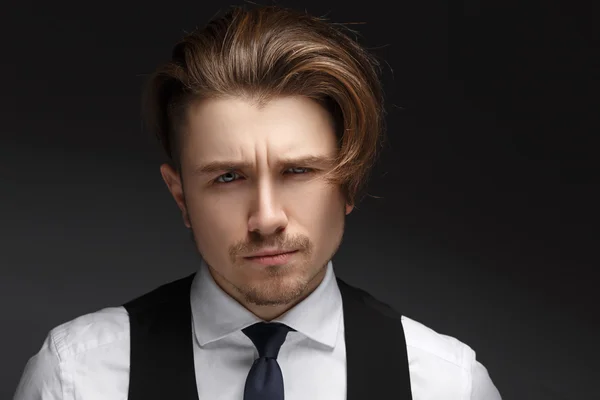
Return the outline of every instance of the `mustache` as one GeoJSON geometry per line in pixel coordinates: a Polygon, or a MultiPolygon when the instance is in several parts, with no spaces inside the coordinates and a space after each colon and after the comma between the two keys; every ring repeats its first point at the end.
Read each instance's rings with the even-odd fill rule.
{"type": "Polygon", "coordinates": [[[245,240],[239,242],[230,247],[229,252],[230,259],[231,258],[233,262],[239,254],[245,254],[257,252],[265,248],[276,248],[286,250],[297,250],[306,252],[310,252],[311,248],[312,248],[310,240],[307,236],[298,234],[293,236],[279,235],[262,236],[252,235],[249,241],[245,240]]]}

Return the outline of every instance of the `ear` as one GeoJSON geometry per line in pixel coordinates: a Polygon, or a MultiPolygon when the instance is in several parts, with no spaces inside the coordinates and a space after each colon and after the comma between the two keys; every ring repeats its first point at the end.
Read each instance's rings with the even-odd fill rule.
{"type": "Polygon", "coordinates": [[[350,214],[350,213],[354,208],[354,206],[350,204],[346,204],[345,209],[345,213],[346,215],[350,214]]]}
{"type": "Polygon", "coordinates": [[[187,228],[191,228],[191,225],[186,205],[185,200],[181,178],[179,174],[173,167],[166,163],[160,166],[160,170],[162,177],[174,199],[178,206],[181,211],[184,223],[187,228]]]}

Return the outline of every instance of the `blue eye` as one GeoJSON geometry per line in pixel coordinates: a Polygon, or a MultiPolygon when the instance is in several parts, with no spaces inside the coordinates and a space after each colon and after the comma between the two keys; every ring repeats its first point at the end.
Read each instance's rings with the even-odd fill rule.
{"type": "Polygon", "coordinates": [[[238,176],[238,174],[234,172],[229,172],[227,173],[222,175],[217,178],[216,178],[215,182],[220,183],[229,183],[235,181],[238,176]]]}
{"type": "MultiPolygon", "coordinates": [[[[233,171],[230,171],[216,178],[214,182],[221,184],[225,184],[233,182],[239,179],[240,175],[233,171]]],[[[304,167],[291,167],[285,171],[295,175],[306,174],[312,172],[312,169],[304,167]]]]}
{"type": "Polygon", "coordinates": [[[300,167],[295,167],[288,169],[288,171],[292,170],[292,173],[296,174],[300,174],[304,173],[309,172],[309,170],[308,168],[300,167]]]}

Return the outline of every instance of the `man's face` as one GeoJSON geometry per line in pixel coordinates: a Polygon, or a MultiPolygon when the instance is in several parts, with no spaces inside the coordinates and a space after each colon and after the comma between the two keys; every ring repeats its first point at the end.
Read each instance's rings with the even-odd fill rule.
{"type": "Polygon", "coordinates": [[[235,297],[258,306],[286,305],[295,302],[318,284],[324,275],[326,265],[338,248],[343,235],[345,215],[353,209],[346,202],[339,186],[326,182],[324,174],[332,165],[326,161],[337,153],[333,120],[328,112],[314,101],[299,96],[274,99],[261,109],[240,98],[204,100],[190,109],[187,132],[182,141],[181,159],[182,177],[165,164],[161,168],[163,177],[182,211],[185,225],[191,229],[198,249],[218,284],[235,297]],[[249,257],[263,251],[295,251],[283,257],[258,259],[249,257]]]}

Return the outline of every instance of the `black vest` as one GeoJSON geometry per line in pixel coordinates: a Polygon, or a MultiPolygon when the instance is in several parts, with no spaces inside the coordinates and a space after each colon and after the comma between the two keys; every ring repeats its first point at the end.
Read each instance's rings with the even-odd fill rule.
{"type": "MultiPolygon", "coordinates": [[[[130,318],[130,364],[128,400],[162,400],[166,399],[189,400],[214,400],[210,399],[198,399],[193,353],[192,323],[190,299],[190,289],[195,273],[162,286],[124,304],[130,318]]],[[[350,286],[337,277],[343,304],[347,366],[347,400],[367,400],[392,398],[396,400],[412,400],[405,336],[401,321],[401,315],[363,290],[350,286]]]]}

